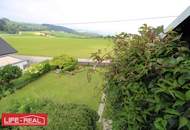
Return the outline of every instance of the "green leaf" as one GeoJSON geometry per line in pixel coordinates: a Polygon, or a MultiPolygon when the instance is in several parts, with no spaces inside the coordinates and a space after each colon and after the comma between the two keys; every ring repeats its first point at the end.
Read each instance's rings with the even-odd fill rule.
{"type": "Polygon", "coordinates": [[[165,114],[164,117],[165,120],[168,120],[174,117],[175,117],[175,115],[167,114],[165,114]]]}
{"type": "Polygon", "coordinates": [[[154,121],[154,125],[157,130],[166,130],[167,121],[161,118],[158,118],[154,121]]]}
{"type": "Polygon", "coordinates": [[[186,102],[181,100],[176,100],[176,101],[173,106],[173,107],[180,106],[181,106],[186,102]]]}
{"type": "Polygon", "coordinates": [[[188,124],[188,119],[185,117],[180,117],[179,120],[179,129],[183,127],[188,124]]]}
{"type": "Polygon", "coordinates": [[[173,109],[169,109],[171,108],[167,109],[163,112],[168,113],[174,115],[175,115],[179,116],[180,114],[177,110],[173,109]]]}
{"type": "Polygon", "coordinates": [[[158,62],[156,63],[163,64],[164,60],[160,58],[158,58],[157,61],[158,62]]]}
{"type": "Polygon", "coordinates": [[[188,90],[185,94],[186,100],[190,100],[190,90],[188,90]]]}
{"type": "Polygon", "coordinates": [[[177,61],[178,63],[184,60],[184,58],[182,57],[177,57],[177,61]]]}
{"type": "Polygon", "coordinates": [[[175,65],[177,64],[177,60],[175,58],[172,58],[168,59],[167,63],[168,61],[168,64],[175,65]]]}
{"type": "Polygon", "coordinates": [[[186,98],[185,94],[183,94],[183,93],[179,91],[176,91],[174,92],[176,97],[184,101],[186,98]]]}
{"type": "Polygon", "coordinates": [[[184,76],[183,75],[178,78],[178,83],[181,85],[183,85],[186,81],[184,76]]]}
{"type": "MultiPolygon", "coordinates": [[[[182,85],[186,82],[190,80],[190,73],[186,73],[190,71],[189,70],[185,70],[185,74],[181,75],[178,79],[178,83],[181,85],[182,85]]],[[[182,70],[181,69],[181,71],[182,71],[182,70]]]]}

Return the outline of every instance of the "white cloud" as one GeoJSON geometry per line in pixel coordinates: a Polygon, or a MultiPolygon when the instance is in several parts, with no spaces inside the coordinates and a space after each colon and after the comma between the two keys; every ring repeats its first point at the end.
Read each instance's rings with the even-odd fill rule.
{"type": "MultiPolygon", "coordinates": [[[[14,20],[29,22],[44,23],[54,23],[83,22],[92,21],[117,20],[148,17],[153,17],[168,16],[179,15],[184,9],[190,5],[190,1],[186,0],[0,0],[0,17],[6,17],[10,18],[14,20]]],[[[140,25],[144,23],[148,23],[155,26],[165,24],[163,25],[167,25],[174,19],[170,18],[169,19],[151,20],[131,22],[113,23],[96,24],[80,25],[67,25],[67,26],[76,28],[81,29],[93,30],[101,32],[118,32],[122,31],[135,32],[140,25]]]]}

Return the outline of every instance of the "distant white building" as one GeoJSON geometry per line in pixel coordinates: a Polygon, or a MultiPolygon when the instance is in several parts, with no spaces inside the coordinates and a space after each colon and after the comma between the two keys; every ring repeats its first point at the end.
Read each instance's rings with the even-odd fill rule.
{"type": "Polygon", "coordinates": [[[8,65],[12,65],[20,67],[22,69],[24,69],[28,64],[29,63],[25,60],[22,60],[14,57],[9,55],[18,52],[12,47],[4,40],[1,38],[0,39],[0,67],[2,67],[8,65]]]}

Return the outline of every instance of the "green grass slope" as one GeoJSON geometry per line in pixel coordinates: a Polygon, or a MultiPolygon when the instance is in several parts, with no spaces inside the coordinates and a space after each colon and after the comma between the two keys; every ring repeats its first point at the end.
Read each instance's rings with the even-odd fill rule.
{"type": "Polygon", "coordinates": [[[92,109],[97,110],[98,108],[101,92],[103,80],[103,76],[98,73],[94,74],[94,75],[91,82],[88,82],[87,78],[86,77],[87,72],[85,69],[84,71],[77,73],[74,75],[70,75],[66,74],[62,75],[56,74],[55,72],[51,72],[42,77],[36,81],[35,81],[21,89],[16,91],[17,92],[4,98],[0,100],[0,113],[5,112],[6,108],[11,105],[13,101],[26,99],[28,98],[49,99],[55,102],[60,103],[68,103],[85,104],[92,108],[92,109]]]}

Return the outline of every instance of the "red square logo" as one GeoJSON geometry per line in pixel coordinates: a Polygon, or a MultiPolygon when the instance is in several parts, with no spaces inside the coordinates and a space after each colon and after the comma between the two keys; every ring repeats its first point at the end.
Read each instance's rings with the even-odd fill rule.
{"type": "Polygon", "coordinates": [[[47,122],[48,116],[47,114],[17,114],[7,113],[3,113],[2,116],[2,126],[47,126],[47,122]]]}

